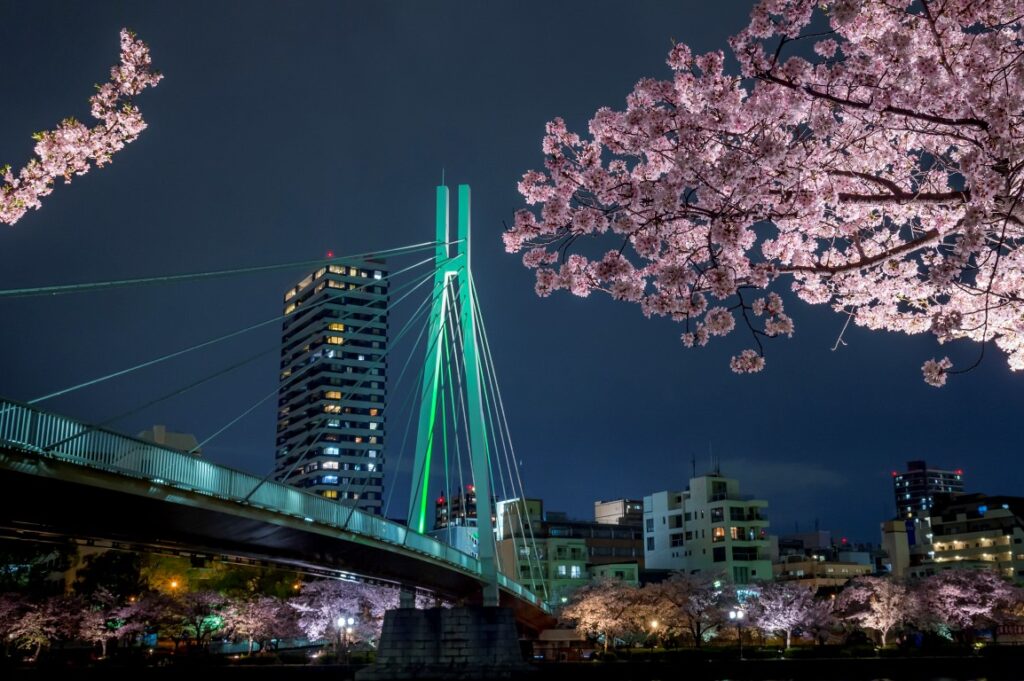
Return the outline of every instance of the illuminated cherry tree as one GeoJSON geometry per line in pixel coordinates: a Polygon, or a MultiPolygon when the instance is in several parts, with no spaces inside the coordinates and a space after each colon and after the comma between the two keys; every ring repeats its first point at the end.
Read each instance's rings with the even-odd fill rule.
{"type": "Polygon", "coordinates": [[[853,580],[840,594],[837,605],[843,619],[855,623],[863,628],[876,630],[879,634],[881,647],[885,647],[889,634],[916,616],[918,602],[913,593],[903,582],[886,577],[863,576],[853,580]]]}
{"type": "Polygon", "coordinates": [[[639,589],[620,580],[610,579],[599,579],[576,590],[560,614],[560,619],[573,623],[577,631],[582,635],[597,638],[603,637],[605,652],[615,638],[623,638],[643,629],[644,610],[641,606],[639,589]]]}
{"type": "Polygon", "coordinates": [[[693,640],[695,646],[700,648],[707,639],[725,620],[723,607],[726,603],[726,596],[719,582],[706,577],[694,576],[680,572],[659,583],[650,584],[644,587],[645,596],[650,606],[651,619],[656,619],[670,635],[683,634],[693,640]]]}
{"type": "Polygon", "coordinates": [[[290,600],[288,604],[299,613],[298,625],[310,640],[335,640],[340,643],[343,636],[349,643],[379,638],[384,611],[398,606],[398,593],[396,589],[374,585],[336,580],[319,580],[305,583],[299,596],[290,600]],[[351,617],[352,625],[347,623],[351,617]]]}
{"type": "Polygon", "coordinates": [[[147,127],[140,111],[132,102],[132,98],[159,82],[162,76],[151,69],[151,59],[148,47],[127,29],[122,29],[120,36],[120,63],[112,68],[110,80],[97,88],[97,92],[90,98],[91,114],[100,122],[90,128],[74,118],[66,118],[53,129],[35,134],[35,157],[16,173],[8,165],[0,169],[3,179],[0,189],[0,223],[13,225],[30,209],[38,209],[41,205],[41,198],[51,193],[56,177],[70,183],[73,175],[84,175],[92,166],[101,167],[110,161],[113,155],[135,139],[147,127]]]}
{"type": "MultiPolygon", "coordinates": [[[[867,329],[933,334],[939,343],[963,338],[1001,348],[1013,370],[1024,369],[1024,200],[1024,30],[1024,0],[763,0],[753,10],[748,26],[729,41],[741,72],[727,73],[723,51],[697,55],[680,43],[669,52],[670,80],[641,79],[620,111],[602,107],[589,122],[589,138],[570,131],[560,118],[549,122],[543,144],[546,170],[526,172],[518,188],[532,209],[519,210],[504,239],[508,252],[523,252],[523,264],[536,270],[536,292],[544,297],[561,288],[583,298],[596,290],[639,305],[646,316],[667,316],[681,323],[683,346],[701,346],[744,328],[751,344],[731,358],[732,371],[747,373],[763,370],[766,339],[793,336],[794,324],[777,291],[787,287],[804,302],[826,305],[867,329]],[[599,241],[582,249],[583,237],[599,241]]],[[[955,370],[946,357],[925,361],[922,370],[927,383],[940,387],[955,370]]]]}
{"type": "Polygon", "coordinates": [[[258,596],[251,598],[234,600],[223,610],[224,628],[237,636],[248,641],[248,654],[252,654],[256,641],[261,643],[271,638],[279,638],[291,634],[294,628],[294,610],[280,599],[269,596],[258,596]]]}
{"type": "Polygon", "coordinates": [[[952,632],[961,632],[996,625],[1001,621],[1003,613],[1020,599],[1017,589],[993,571],[987,570],[946,570],[924,580],[917,590],[925,622],[934,628],[945,628],[952,632]]]}
{"type": "Polygon", "coordinates": [[[761,587],[751,609],[755,626],[767,633],[773,634],[782,632],[786,648],[790,648],[793,631],[804,627],[815,617],[818,605],[815,600],[813,590],[793,582],[768,583],[761,587]]]}

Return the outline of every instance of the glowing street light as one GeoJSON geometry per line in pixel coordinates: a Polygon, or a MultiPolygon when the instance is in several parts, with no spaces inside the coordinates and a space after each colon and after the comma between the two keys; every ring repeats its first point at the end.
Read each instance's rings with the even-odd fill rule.
{"type": "Polygon", "coordinates": [[[729,611],[729,619],[736,622],[739,652],[739,659],[743,660],[742,637],[742,622],[745,616],[745,612],[741,609],[735,608],[729,611]]]}

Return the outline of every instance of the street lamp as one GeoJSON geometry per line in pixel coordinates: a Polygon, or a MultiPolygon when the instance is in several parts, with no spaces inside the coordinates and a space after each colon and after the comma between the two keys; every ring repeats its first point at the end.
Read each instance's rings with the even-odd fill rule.
{"type": "Polygon", "coordinates": [[[734,608],[729,611],[729,619],[736,623],[738,641],[739,659],[743,660],[742,637],[742,633],[741,628],[745,613],[742,609],[734,608]]]}
{"type": "Polygon", "coordinates": [[[337,621],[339,642],[339,646],[344,648],[346,659],[346,664],[348,661],[348,654],[349,638],[353,632],[354,617],[339,617],[337,621]]]}
{"type": "Polygon", "coordinates": [[[659,623],[656,619],[652,619],[650,624],[652,643],[651,647],[652,649],[656,646],[657,640],[656,640],[659,623]]]}

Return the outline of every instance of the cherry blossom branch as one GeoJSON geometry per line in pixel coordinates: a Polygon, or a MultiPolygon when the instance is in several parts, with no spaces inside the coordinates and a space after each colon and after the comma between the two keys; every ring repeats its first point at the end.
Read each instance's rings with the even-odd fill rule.
{"type": "Polygon", "coordinates": [[[41,198],[52,193],[54,180],[61,176],[67,184],[73,176],[85,174],[92,166],[101,167],[110,161],[112,155],[136,139],[147,126],[138,108],[132,104],[132,98],[148,87],[156,86],[163,76],[151,69],[151,60],[148,47],[127,29],[122,29],[120,36],[120,63],[112,68],[110,81],[99,87],[90,100],[92,116],[101,122],[90,128],[73,118],[66,118],[55,129],[35,134],[35,156],[16,175],[8,165],[1,169],[4,183],[0,188],[0,223],[13,225],[30,209],[38,209],[41,205],[41,198]]]}

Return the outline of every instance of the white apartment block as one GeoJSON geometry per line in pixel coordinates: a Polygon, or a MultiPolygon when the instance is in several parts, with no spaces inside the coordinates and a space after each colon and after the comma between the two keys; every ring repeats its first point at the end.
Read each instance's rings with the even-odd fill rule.
{"type": "Polygon", "coordinates": [[[740,495],[738,480],[710,474],[690,479],[689,488],[682,491],[663,491],[644,497],[644,532],[645,564],[647,570],[671,570],[724,578],[738,584],[772,579],[772,566],[768,538],[767,501],[740,495]]]}

